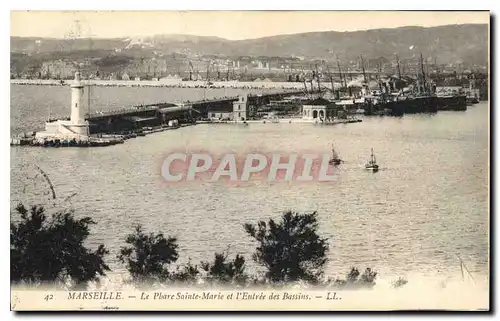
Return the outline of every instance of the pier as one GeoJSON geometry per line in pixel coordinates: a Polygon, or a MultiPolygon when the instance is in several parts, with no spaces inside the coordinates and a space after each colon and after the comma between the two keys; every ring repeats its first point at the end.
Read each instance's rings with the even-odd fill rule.
{"type": "Polygon", "coordinates": [[[11,145],[45,146],[58,147],[77,147],[106,146],[123,143],[124,140],[156,132],[180,128],[185,126],[194,125],[198,121],[209,120],[209,115],[218,114],[230,115],[234,122],[245,123],[249,117],[249,111],[260,106],[268,104],[274,100],[280,100],[291,95],[301,95],[303,91],[293,90],[284,90],[280,92],[261,94],[248,94],[232,97],[179,102],[162,102],[103,111],[96,110],[90,113],[85,113],[83,101],[84,82],[80,80],[80,75],[77,71],[74,80],[71,84],[71,102],[70,113],[69,117],[49,119],[45,124],[45,130],[11,139],[11,145]]]}
{"type": "MultiPolygon", "coordinates": [[[[89,124],[89,130],[90,134],[115,134],[133,132],[139,132],[145,127],[168,126],[169,122],[176,120],[181,124],[192,123],[198,120],[207,119],[211,113],[234,113],[234,103],[239,101],[239,96],[214,99],[208,99],[196,101],[187,101],[182,103],[168,102],[160,102],[153,104],[142,105],[105,111],[95,111],[89,114],[85,114],[85,119],[89,124]]],[[[247,119],[247,111],[252,107],[265,105],[274,100],[279,100],[291,96],[304,94],[300,91],[286,91],[286,92],[262,94],[253,94],[245,95],[247,100],[245,105],[249,107],[244,109],[245,115],[239,118],[247,119]]],[[[68,121],[70,117],[49,119],[49,123],[60,121],[68,121]]]]}

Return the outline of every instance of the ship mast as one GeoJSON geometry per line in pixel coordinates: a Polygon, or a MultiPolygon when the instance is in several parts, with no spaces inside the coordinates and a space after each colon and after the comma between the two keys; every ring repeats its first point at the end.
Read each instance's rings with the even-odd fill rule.
{"type": "Polygon", "coordinates": [[[327,71],[329,75],[330,81],[331,82],[332,94],[334,91],[334,85],[332,73],[331,73],[328,64],[327,67],[327,71]]]}
{"type": "Polygon", "coordinates": [[[311,89],[311,97],[314,98],[313,95],[314,95],[314,91],[313,82],[315,75],[315,71],[313,70],[311,65],[310,64],[311,73],[312,73],[310,81],[311,89]]]}
{"type": "Polygon", "coordinates": [[[423,56],[421,52],[420,55],[420,64],[422,76],[423,86],[424,91],[427,91],[426,80],[424,67],[423,60],[423,56]]]}
{"type": "Polygon", "coordinates": [[[309,93],[307,86],[307,82],[306,75],[304,71],[303,67],[301,67],[303,76],[304,76],[303,78],[303,82],[305,90],[305,93],[308,98],[311,99],[309,93]]]}
{"type": "Polygon", "coordinates": [[[318,66],[316,63],[315,67],[316,71],[316,77],[318,84],[318,92],[320,98],[321,96],[321,88],[319,74],[318,70],[318,66]]]}
{"type": "Polygon", "coordinates": [[[377,74],[377,78],[379,85],[379,89],[382,95],[383,87],[382,89],[382,84],[380,75],[381,71],[381,63],[379,62],[377,62],[377,68],[378,72],[377,74]]]}
{"type": "Polygon", "coordinates": [[[343,80],[344,88],[348,89],[347,88],[347,76],[344,72],[343,77],[343,79],[342,78],[341,81],[342,84],[342,81],[343,80]]]}
{"type": "MultiPolygon", "coordinates": [[[[341,86],[342,88],[343,80],[344,80],[345,80],[345,78],[343,79],[343,77],[340,64],[339,60],[337,58],[337,64],[339,72],[341,86]]],[[[347,88],[345,81],[344,81],[345,88],[346,86],[347,88]]]]}
{"type": "Polygon", "coordinates": [[[304,78],[303,84],[304,83],[305,92],[306,96],[310,99],[309,91],[307,87],[306,79],[304,78]]]}
{"type": "Polygon", "coordinates": [[[362,70],[364,79],[364,82],[367,84],[366,74],[364,64],[364,60],[362,56],[363,55],[360,55],[361,63],[362,70]]]}
{"type": "Polygon", "coordinates": [[[212,62],[209,62],[207,66],[207,70],[206,79],[208,85],[209,82],[209,73],[210,63],[212,62]]]}
{"type": "Polygon", "coordinates": [[[87,93],[88,91],[88,113],[90,118],[90,112],[91,112],[90,108],[91,104],[91,94],[90,92],[91,88],[90,84],[86,87],[88,88],[87,93]]]}
{"type": "Polygon", "coordinates": [[[396,54],[397,66],[398,76],[400,81],[402,80],[401,77],[402,77],[401,74],[400,63],[399,59],[398,54],[396,54]]]}

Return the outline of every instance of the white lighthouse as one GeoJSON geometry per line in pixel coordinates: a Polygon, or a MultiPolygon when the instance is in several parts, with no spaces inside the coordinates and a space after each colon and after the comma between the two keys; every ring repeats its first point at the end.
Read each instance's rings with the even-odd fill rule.
{"type": "Polygon", "coordinates": [[[89,124],[85,119],[85,109],[82,102],[83,100],[84,86],[81,81],[79,72],[77,72],[73,82],[71,85],[71,105],[70,120],[60,120],[50,121],[45,123],[45,131],[36,133],[36,138],[47,139],[68,139],[87,140],[89,137],[89,124]]]}
{"type": "Polygon", "coordinates": [[[88,135],[88,124],[85,120],[85,116],[84,107],[82,101],[83,96],[84,92],[84,87],[81,81],[79,72],[75,72],[75,78],[71,86],[71,115],[70,120],[72,129],[79,135],[88,135]]]}

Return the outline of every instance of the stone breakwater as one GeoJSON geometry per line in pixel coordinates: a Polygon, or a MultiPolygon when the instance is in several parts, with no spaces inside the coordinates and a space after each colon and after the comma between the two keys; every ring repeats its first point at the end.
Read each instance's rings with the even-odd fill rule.
{"type": "Polygon", "coordinates": [[[64,137],[58,138],[57,137],[51,138],[41,138],[39,139],[35,138],[36,132],[25,133],[11,139],[10,144],[12,146],[24,146],[47,147],[102,147],[120,144],[124,143],[127,140],[163,131],[172,130],[194,125],[196,124],[179,124],[181,125],[170,127],[172,126],[166,126],[148,127],[145,129],[138,130],[137,132],[130,132],[126,134],[102,134],[95,136],[83,137],[80,139],[75,138],[69,139],[64,137]]]}
{"type": "MultiPolygon", "coordinates": [[[[213,82],[209,85],[204,81],[158,80],[159,81],[145,80],[138,81],[132,80],[85,80],[81,81],[86,85],[108,87],[156,87],[179,88],[227,88],[250,89],[269,89],[292,90],[302,90],[304,87],[303,83],[289,82],[241,82],[235,81],[213,82]]],[[[65,86],[70,84],[71,80],[32,79],[11,79],[11,84],[24,85],[53,86],[65,86]]],[[[328,84],[320,84],[324,87],[328,87],[328,84]]]]}

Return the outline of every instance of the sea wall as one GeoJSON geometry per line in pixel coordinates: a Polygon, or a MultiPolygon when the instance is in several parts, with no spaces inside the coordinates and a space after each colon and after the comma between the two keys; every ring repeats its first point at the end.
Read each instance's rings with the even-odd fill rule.
{"type": "MultiPolygon", "coordinates": [[[[206,87],[207,83],[204,81],[186,81],[171,79],[173,80],[160,80],[156,81],[148,80],[143,80],[139,81],[133,80],[85,80],[84,83],[88,85],[96,86],[123,87],[163,87],[186,88],[195,88],[206,87]]],[[[227,81],[222,81],[220,82],[211,82],[210,88],[254,88],[271,89],[300,90],[304,89],[304,84],[296,82],[249,82],[227,81]]],[[[66,85],[70,83],[70,80],[65,81],[46,79],[11,79],[11,84],[24,85],[52,85],[50,86],[66,85]]],[[[324,87],[328,88],[332,85],[326,83],[320,85],[324,88],[324,87]]],[[[308,84],[308,90],[310,90],[310,84],[308,84]]],[[[317,84],[313,85],[317,88],[317,84]]]]}

